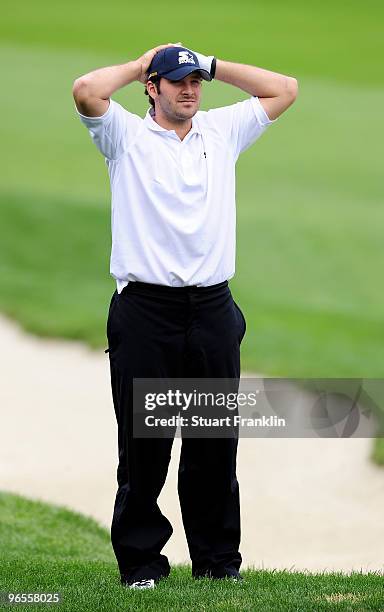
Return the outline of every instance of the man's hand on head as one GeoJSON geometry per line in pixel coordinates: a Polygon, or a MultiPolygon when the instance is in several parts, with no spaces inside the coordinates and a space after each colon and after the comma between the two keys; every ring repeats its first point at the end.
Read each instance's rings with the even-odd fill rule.
{"type": "Polygon", "coordinates": [[[140,57],[137,60],[139,67],[138,81],[146,85],[147,80],[148,72],[149,67],[153,59],[157,52],[168,47],[177,46],[182,46],[181,42],[176,43],[171,43],[160,45],[147,51],[140,57]]]}
{"type": "Polygon", "coordinates": [[[215,76],[216,66],[216,57],[212,56],[206,56],[202,54],[190,49],[191,52],[195,54],[199,62],[200,67],[207,71],[209,73],[210,73],[212,80],[215,76]]]}

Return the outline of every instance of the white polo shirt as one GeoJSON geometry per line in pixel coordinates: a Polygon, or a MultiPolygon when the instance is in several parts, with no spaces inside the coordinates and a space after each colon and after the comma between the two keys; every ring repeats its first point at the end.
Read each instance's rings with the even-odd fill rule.
{"type": "Polygon", "coordinates": [[[258,98],[254,97],[229,106],[196,113],[192,120],[192,128],[182,142],[174,130],[167,130],[159,126],[152,117],[152,109],[148,110],[144,119],[128,111],[112,99],[106,113],[100,117],[87,117],[78,113],[82,122],[86,125],[97,147],[105,157],[109,172],[112,197],[112,248],[110,264],[111,275],[116,279],[118,293],[132,280],[171,286],[199,285],[208,286],[230,279],[235,273],[236,217],[235,198],[235,164],[240,153],[250,146],[271,123],[258,98]]]}

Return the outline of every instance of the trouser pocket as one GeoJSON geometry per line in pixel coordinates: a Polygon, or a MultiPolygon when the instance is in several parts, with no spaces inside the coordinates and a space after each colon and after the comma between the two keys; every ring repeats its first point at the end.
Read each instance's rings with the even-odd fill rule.
{"type": "Polygon", "coordinates": [[[246,321],[244,316],[240,308],[236,302],[234,300],[234,305],[237,312],[237,317],[239,321],[239,344],[242,341],[246,332],[246,321]]]}

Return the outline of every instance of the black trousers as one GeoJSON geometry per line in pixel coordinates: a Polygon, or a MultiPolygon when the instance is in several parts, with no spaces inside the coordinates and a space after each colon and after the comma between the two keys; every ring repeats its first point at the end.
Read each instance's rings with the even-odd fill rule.
{"type": "MultiPolygon", "coordinates": [[[[168,558],[160,553],[173,531],[171,524],[158,507],[157,500],[165,481],[171,455],[172,439],[135,438],[132,434],[132,385],[134,377],[163,378],[240,378],[240,346],[246,327],[244,316],[232,297],[227,281],[208,287],[170,287],[130,281],[121,294],[114,292],[110,305],[107,327],[112,393],[118,428],[119,461],[117,471],[118,486],[111,529],[111,539],[123,582],[148,578],[158,579],[170,573],[168,558]]],[[[239,488],[236,473],[237,438],[183,438],[178,475],[178,490],[183,522],[192,563],[192,576],[218,575],[227,568],[239,570],[242,558],[239,552],[240,534],[239,488]]]]}

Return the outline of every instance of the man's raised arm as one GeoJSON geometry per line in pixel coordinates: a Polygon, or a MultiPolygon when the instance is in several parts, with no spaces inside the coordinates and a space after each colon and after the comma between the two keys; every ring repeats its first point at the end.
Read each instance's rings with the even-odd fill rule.
{"type": "Polygon", "coordinates": [[[160,50],[169,46],[175,46],[170,43],[158,46],[148,51],[137,59],[124,64],[101,68],[82,76],[75,80],[73,87],[73,96],[78,110],[81,114],[92,117],[97,117],[103,115],[108,109],[110,96],[117,90],[137,80],[145,84],[146,82],[146,73],[155,54],[160,50]]]}
{"type": "Polygon", "coordinates": [[[295,100],[298,92],[298,83],[296,79],[292,77],[269,71],[264,69],[249,65],[234,63],[217,59],[215,78],[239,88],[253,96],[257,96],[268,116],[272,121],[282,114],[295,100]]]}

